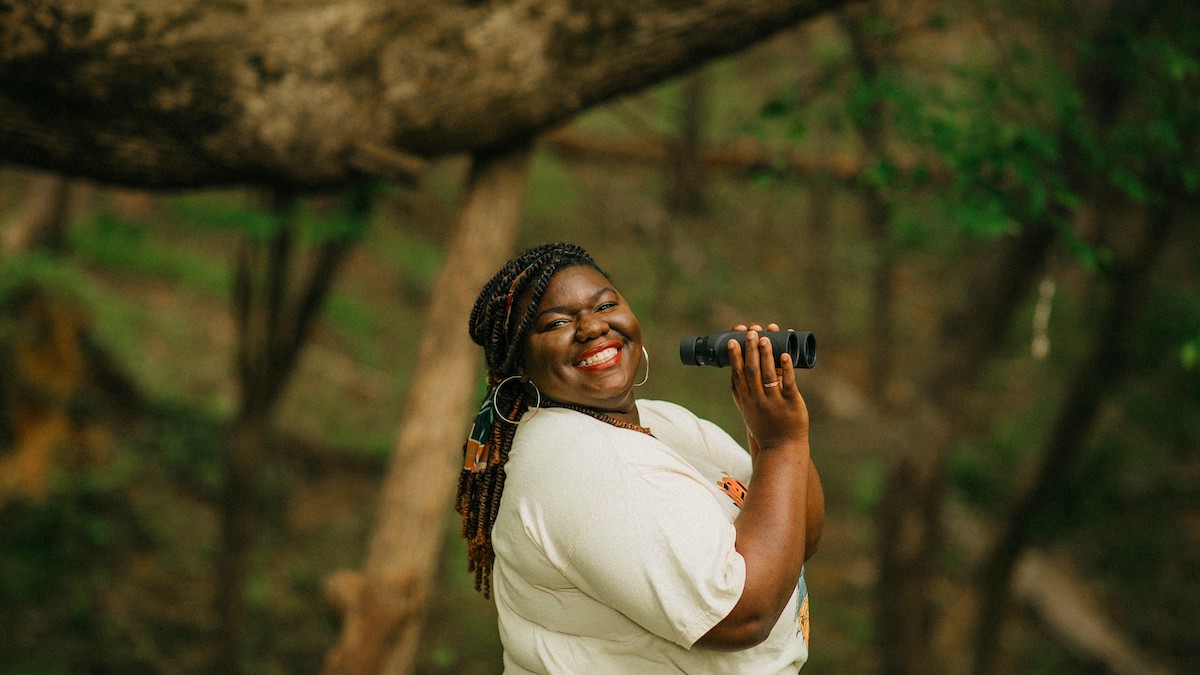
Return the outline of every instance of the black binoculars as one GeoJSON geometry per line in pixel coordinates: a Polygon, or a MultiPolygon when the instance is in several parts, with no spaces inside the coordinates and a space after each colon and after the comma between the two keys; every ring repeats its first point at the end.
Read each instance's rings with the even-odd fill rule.
{"type": "MultiPolygon", "coordinates": [[[[747,331],[725,331],[704,336],[687,336],[680,341],[680,357],[683,365],[725,367],[729,365],[728,343],[731,338],[738,341],[744,353],[747,331]]],[[[780,367],[780,358],[783,353],[789,354],[795,367],[804,368],[811,368],[815,365],[816,355],[816,340],[811,332],[760,331],[759,335],[770,340],[776,368],[780,367]]]]}

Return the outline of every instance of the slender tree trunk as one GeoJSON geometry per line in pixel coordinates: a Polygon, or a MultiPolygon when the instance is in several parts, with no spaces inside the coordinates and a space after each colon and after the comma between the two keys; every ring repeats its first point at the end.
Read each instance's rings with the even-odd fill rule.
{"type": "Polygon", "coordinates": [[[706,211],[705,185],[702,160],[704,123],[707,115],[708,79],[702,68],[684,78],[681,105],[679,113],[679,132],[671,153],[670,172],[671,186],[667,202],[669,210],[673,213],[685,216],[700,216],[706,211]]]}
{"type": "Polygon", "coordinates": [[[436,569],[446,518],[450,510],[468,417],[480,382],[480,354],[464,327],[474,299],[491,274],[510,256],[516,239],[527,172],[528,148],[522,148],[509,153],[475,157],[469,190],[433,293],[418,353],[417,368],[410,382],[395,450],[383,487],[377,518],[363,571],[339,571],[328,580],[327,595],[343,616],[340,640],[327,655],[324,672],[328,675],[398,675],[409,672],[415,653],[425,606],[436,569]]]}
{"type": "Polygon", "coordinates": [[[221,509],[221,547],[218,562],[217,598],[219,621],[218,672],[234,675],[242,672],[241,652],[246,624],[246,614],[243,597],[248,572],[248,552],[257,531],[257,477],[260,472],[269,426],[269,418],[261,411],[251,415],[243,414],[234,419],[226,433],[223,461],[225,478],[221,509]]]}
{"type": "Polygon", "coordinates": [[[975,384],[985,362],[992,356],[1013,316],[1042,268],[1046,252],[1054,239],[1053,227],[1033,224],[1003,244],[1002,250],[981,267],[960,309],[945,318],[940,339],[942,359],[929,384],[927,398],[909,413],[911,428],[890,467],[879,508],[880,560],[878,587],[877,641],[883,658],[881,673],[900,675],[940,675],[945,672],[931,646],[937,617],[933,591],[943,539],[941,517],[954,425],[944,411],[975,384]]]}
{"type": "Polygon", "coordinates": [[[687,259],[696,260],[693,241],[702,230],[706,204],[703,155],[704,151],[704,126],[707,116],[709,82],[702,68],[684,78],[681,104],[677,115],[678,133],[669,145],[666,160],[668,189],[664,201],[667,217],[658,232],[659,246],[668,263],[656,266],[655,283],[658,313],[678,311],[677,307],[670,306],[677,301],[670,291],[680,281],[680,277],[691,278],[696,265],[680,265],[680,261],[687,259]]]}
{"type": "Polygon", "coordinates": [[[25,198],[18,212],[5,224],[0,236],[0,253],[9,254],[37,249],[61,251],[66,248],[67,240],[66,221],[71,188],[69,181],[63,175],[50,173],[35,173],[26,187],[25,198]]]}
{"type": "MultiPolygon", "coordinates": [[[[891,210],[882,184],[869,180],[861,183],[860,194],[864,207],[866,223],[875,255],[874,266],[871,273],[870,296],[871,317],[868,358],[868,373],[870,392],[875,401],[885,406],[889,403],[886,393],[893,372],[893,282],[895,263],[895,250],[891,242],[891,210]]],[[[886,36],[879,33],[884,22],[874,2],[850,4],[839,16],[843,26],[849,34],[855,66],[865,86],[872,89],[865,114],[851,115],[865,151],[866,161],[870,164],[891,163],[886,143],[885,113],[887,108],[878,91],[880,65],[887,57],[886,36]]]]}
{"type": "Polygon", "coordinates": [[[834,200],[837,188],[832,178],[824,173],[817,173],[806,184],[809,197],[805,215],[808,232],[804,246],[811,251],[807,270],[808,288],[806,292],[816,313],[813,331],[831,344],[840,344],[841,338],[837,319],[840,293],[834,252],[832,227],[834,200]]]}
{"type": "MultiPolygon", "coordinates": [[[[248,553],[256,538],[258,526],[258,479],[270,440],[272,415],[330,289],[337,269],[350,247],[343,241],[328,241],[319,245],[307,276],[293,289],[291,282],[296,253],[291,218],[296,202],[290,194],[275,194],[272,208],[280,216],[279,228],[264,246],[246,238],[238,255],[234,291],[234,311],[240,333],[235,367],[242,398],[227,431],[223,460],[225,477],[221,519],[221,545],[218,561],[219,578],[217,600],[220,623],[218,669],[223,675],[241,673],[241,654],[246,624],[244,589],[249,572],[248,553]]],[[[371,206],[368,187],[360,186],[351,192],[350,216],[365,221],[371,206]]]]}
{"type": "MultiPolygon", "coordinates": [[[[1094,335],[1090,354],[1077,367],[1055,422],[1041,452],[1037,470],[1029,484],[1012,504],[980,574],[982,597],[975,620],[975,674],[996,675],[1003,628],[1011,602],[1011,585],[1015,563],[1028,545],[1031,523],[1061,490],[1061,478],[1077,461],[1084,448],[1101,403],[1117,386],[1128,366],[1125,356],[1126,337],[1136,330],[1139,316],[1144,308],[1148,282],[1154,263],[1165,244],[1168,232],[1175,223],[1175,214],[1165,207],[1146,215],[1147,223],[1136,251],[1119,265],[1112,279],[1113,284],[1105,314],[1094,335]]],[[[1113,225],[1128,231],[1130,223],[1123,219],[1113,225]]]]}

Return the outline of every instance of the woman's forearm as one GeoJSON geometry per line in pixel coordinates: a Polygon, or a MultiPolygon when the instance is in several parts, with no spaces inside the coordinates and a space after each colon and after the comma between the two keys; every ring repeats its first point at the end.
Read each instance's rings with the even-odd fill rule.
{"type": "Polygon", "coordinates": [[[756,645],[766,638],[791,597],[807,554],[812,466],[807,440],[803,439],[772,447],[758,449],[754,465],[754,473],[742,512],[735,521],[737,549],[745,561],[746,579],[741,597],[731,612],[701,639],[700,645],[722,649],[743,649],[756,645]]]}

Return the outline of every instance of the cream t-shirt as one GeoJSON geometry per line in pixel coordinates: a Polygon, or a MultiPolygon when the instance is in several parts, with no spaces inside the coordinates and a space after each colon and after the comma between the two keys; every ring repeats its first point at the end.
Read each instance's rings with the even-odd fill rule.
{"type": "Polygon", "coordinates": [[[795,674],[807,659],[807,594],[802,574],[793,596],[765,643],[740,652],[720,652],[692,646],[735,606],[745,583],[745,563],[734,547],[734,526],[751,472],[750,456],[721,428],[670,402],[638,400],[641,421],[655,436],[617,427],[570,409],[544,408],[518,428],[505,470],[504,492],[492,535],[496,556],[492,579],[507,674],[693,673],[795,674]]]}

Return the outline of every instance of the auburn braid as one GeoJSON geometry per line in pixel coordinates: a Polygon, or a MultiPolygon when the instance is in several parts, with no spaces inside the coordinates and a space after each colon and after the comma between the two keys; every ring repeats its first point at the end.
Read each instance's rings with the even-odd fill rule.
{"type": "MultiPolygon", "coordinates": [[[[533,402],[525,386],[512,382],[500,387],[504,379],[522,372],[523,348],[532,327],[537,307],[555,273],[566,268],[581,265],[591,267],[606,275],[583,248],[569,243],[555,243],[528,249],[506,263],[483,288],[471,311],[468,328],[473,341],[483,348],[487,369],[487,387],[476,423],[487,418],[488,408],[494,404],[495,412],[510,420],[520,420],[533,402]]],[[[462,536],[467,540],[468,571],[475,573],[475,587],[486,597],[490,596],[494,553],[491,540],[491,530],[497,516],[505,480],[504,468],[518,427],[495,415],[489,420],[490,428],[481,431],[487,447],[486,465],[464,466],[459,478],[456,509],[463,518],[462,536]]],[[[463,453],[469,453],[469,439],[463,453]]]]}

